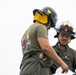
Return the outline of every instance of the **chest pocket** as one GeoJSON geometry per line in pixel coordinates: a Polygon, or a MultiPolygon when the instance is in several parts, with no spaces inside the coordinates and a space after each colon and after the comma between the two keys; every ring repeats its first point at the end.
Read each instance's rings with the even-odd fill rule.
{"type": "Polygon", "coordinates": [[[61,59],[68,65],[69,65],[70,68],[72,66],[71,61],[71,60],[70,56],[68,56],[64,55],[66,56],[61,56],[61,59]]]}
{"type": "Polygon", "coordinates": [[[70,61],[70,56],[65,56],[67,55],[61,57],[61,58],[66,61],[70,61]]]}

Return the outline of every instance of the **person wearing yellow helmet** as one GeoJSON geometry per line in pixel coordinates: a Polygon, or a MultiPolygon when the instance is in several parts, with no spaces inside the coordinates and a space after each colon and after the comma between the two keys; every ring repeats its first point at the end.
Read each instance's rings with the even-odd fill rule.
{"type": "MultiPolygon", "coordinates": [[[[55,28],[55,29],[57,33],[54,37],[54,38],[58,38],[58,43],[57,41],[56,45],[53,46],[54,49],[60,58],[68,65],[70,70],[74,72],[75,72],[76,66],[76,50],[75,50],[70,47],[69,47],[68,43],[69,44],[71,40],[75,39],[75,35],[76,33],[73,28],[70,21],[68,20],[63,22],[62,22],[58,28],[55,28]]],[[[57,68],[60,66],[55,62],[55,64],[54,62],[55,68],[57,68]],[[57,66],[58,67],[56,67],[56,66],[57,66]]],[[[55,71],[54,70],[54,72],[55,72],[55,71]]],[[[55,69],[55,70],[56,70],[56,69],[55,69]]]]}
{"type": "Polygon", "coordinates": [[[57,13],[50,7],[44,7],[44,8],[40,10],[41,9],[34,9],[33,12],[34,16],[33,20],[34,24],[31,25],[25,32],[21,40],[22,47],[23,57],[20,68],[21,69],[20,71],[20,75],[52,75],[51,70],[50,72],[50,67],[52,64],[52,63],[51,59],[56,61],[61,67],[63,69],[62,73],[67,72],[69,68],[68,68],[67,64],[65,64],[62,60],[56,53],[52,47],[53,46],[50,46],[48,39],[48,30],[51,28],[49,27],[53,28],[55,27],[57,20],[57,13]]]}

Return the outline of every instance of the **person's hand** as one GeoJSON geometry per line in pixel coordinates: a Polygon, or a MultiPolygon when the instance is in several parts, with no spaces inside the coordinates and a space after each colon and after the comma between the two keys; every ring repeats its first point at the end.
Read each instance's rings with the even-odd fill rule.
{"type": "Polygon", "coordinates": [[[69,69],[68,65],[64,63],[64,64],[61,65],[62,71],[62,73],[66,72],[67,73],[69,69]]]}

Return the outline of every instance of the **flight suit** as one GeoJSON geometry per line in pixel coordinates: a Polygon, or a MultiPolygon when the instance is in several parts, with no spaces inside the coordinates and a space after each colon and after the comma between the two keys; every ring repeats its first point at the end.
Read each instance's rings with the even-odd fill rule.
{"type": "MultiPolygon", "coordinates": [[[[67,45],[65,49],[63,50],[59,49],[57,45],[57,44],[54,46],[53,47],[60,58],[68,65],[70,70],[74,72],[75,72],[76,66],[76,51],[71,48],[67,45]]],[[[54,61],[54,66],[55,64],[58,68],[60,66],[55,62],[54,61]]]]}

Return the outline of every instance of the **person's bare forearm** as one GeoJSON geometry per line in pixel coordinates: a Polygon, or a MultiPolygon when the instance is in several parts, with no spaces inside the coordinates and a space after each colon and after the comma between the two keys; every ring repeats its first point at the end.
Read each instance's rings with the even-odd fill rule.
{"type": "Polygon", "coordinates": [[[50,46],[48,39],[43,38],[39,38],[38,40],[40,44],[41,48],[46,55],[51,59],[52,59],[58,63],[60,65],[62,65],[64,62],[62,60],[56,53],[52,46],[50,46]]]}
{"type": "Polygon", "coordinates": [[[48,41],[48,39],[43,38],[39,38],[38,40],[41,47],[41,48],[46,55],[51,59],[52,59],[60,65],[63,70],[62,73],[67,72],[68,72],[68,68],[69,69],[67,64],[58,56],[52,46],[51,47],[48,41]]]}
{"type": "Polygon", "coordinates": [[[44,51],[43,49],[43,51],[47,56],[48,54],[48,57],[52,59],[58,63],[60,65],[62,65],[64,63],[61,58],[57,55],[55,51],[51,46],[47,46],[44,51]]]}

